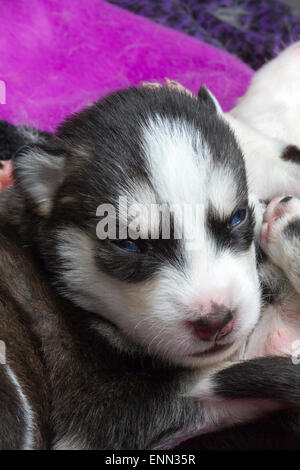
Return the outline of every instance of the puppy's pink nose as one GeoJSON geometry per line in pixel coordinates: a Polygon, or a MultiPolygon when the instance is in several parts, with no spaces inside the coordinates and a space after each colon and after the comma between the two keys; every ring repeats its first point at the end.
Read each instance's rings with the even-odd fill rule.
{"type": "Polygon", "coordinates": [[[198,320],[192,323],[193,326],[199,338],[204,341],[208,341],[217,340],[227,335],[232,331],[233,327],[233,315],[232,311],[221,306],[220,308],[214,309],[214,312],[202,317],[198,320]]]}

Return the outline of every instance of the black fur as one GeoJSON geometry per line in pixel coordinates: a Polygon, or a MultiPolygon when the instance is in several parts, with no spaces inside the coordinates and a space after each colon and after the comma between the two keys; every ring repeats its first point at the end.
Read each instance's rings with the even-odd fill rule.
{"type": "Polygon", "coordinates": [[[20,126],[18,127],[8,123],[7,121],[0,120],[0,160],[7,160],[11,159],[18,150],[23,146],[32,143],[32,139],[30,137],[30,133],[34,133],[36,139],[41,141],[48,140],[51,134],[47,132],[31,128],[27,126],[20,126]],[[20,132],[21,128],[22,129],[28,132],[20,132]]]}
{"type": "Polygon", "coordinates": [[[297,146],[293,145],[288,145],[284,150],[282,155],[281,156],[282,159],[286,161],[290,161],[296,163],[300,163],[300,150],[297,146]]]}
{"type": "Polygon", "coordinates": [[[195,438],[181,444],[178,449],[187,450],[237,450],[299,450],[300,446],[296,430],[299,428],[299,417],[294,410],[288,411],[284,410],[263,418],[252,423],[237,425],[214,433],[210,433],[203,436],[195,438]]]}
{"type": "Polygon", "coordinates": [[[236,227],[231,227],[230,224],[232,216],[221,219],[219,213],[210,206],[207,211],[206,218],[208,227],[214,239],[217,243],[217,247],[221,250],[225,248],[229,248],[234,252],[236,252],[248,250],[253,241],[254,233],[254,217],[252,208],[248,208],[246,219],[241,224],[236,227]]]}
{"type": "Polygon", "coordinates": [[[218,397],[229,399],[257,398],[270,399],[275,399],[282,402],[296,407],[300,407],[300,366],[293,363],[291,357],[265,357],[243,362],[234,365],[229,368],[219,371],[215,376],[213,390],[218,397]]]}
{"type": "Polygon", "coordinates": [[[295,237],[300,238],[300,219],[296,219],[291,221],[290,221],[285,229],[284,228],[283,235],[285,236],[289,239],[291,239],[295,237]]]}
{"type": "Polygon", "coordinates": [[[284,197],[283,199],[281,199],[280,203],[285,203],[289,202],[292,198],[292,196],[288,196],[284,197]]]}

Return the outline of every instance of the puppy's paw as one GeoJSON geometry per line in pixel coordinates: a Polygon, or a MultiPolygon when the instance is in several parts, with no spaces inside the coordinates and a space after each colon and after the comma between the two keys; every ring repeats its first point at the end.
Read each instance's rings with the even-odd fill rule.
{"type": "Polygon", "coordinates": [[[268,336],[265,345],[265,356],[271,356],[293,355],[293,345],[296,337],[292,330],[288,328],[284,327],[280,327],[271,332],[268,336]]]}
{"type": "Polygon", "coordinates": [[[264,214],[260,235],[260,245],[265,252],[275,264],[283,269],[288,269],[290,262],[298,258],[300,254],[300,200],[290,196],[285,197],[277,197],[271,200],[264,214]]]}

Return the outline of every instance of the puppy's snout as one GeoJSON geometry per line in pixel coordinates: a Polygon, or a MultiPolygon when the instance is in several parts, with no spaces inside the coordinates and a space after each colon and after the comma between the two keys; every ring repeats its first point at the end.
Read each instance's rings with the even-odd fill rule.
{"type": "Polygon", "coordinates": [[[216,341],[227,335],[232,331],[233,325],[233,315],[232,311],[228,309],[223,306],[218,307],[220,308],[215,308],[213,312],[206,315],[202,317],[198,320],[192,323],[193,326],[199,338],[204,341],[216,341]]]}

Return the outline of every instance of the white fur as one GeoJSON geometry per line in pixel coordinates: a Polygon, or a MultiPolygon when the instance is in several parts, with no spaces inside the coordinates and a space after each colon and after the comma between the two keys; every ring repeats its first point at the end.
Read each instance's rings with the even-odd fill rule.
{"type": "Polygon", "coordinates": [[[170,122],[168,119],[157,116],[148,122],[144,129],[143,142],[144,151],[148,159],[152,176],[152,181],[155,188],[163,201],[169,204],[196,204],[202,201],[205,196],[204,190],[207,174],[206,168],[210,165],[210,153],[207,145],[200,136],[195,133],[194,129],[185,122],[178,119],[170,122]],[[192,143],[194,139],[197,151],[192,143]],[[201,171],[198,170],[201,164],[201,171]]]}
{"type": "Polygon", "coordinates": [[[286,49],[277,57],[261,68],[254,76],[247,92],[232,111],[224,115],[234,130],[245,156],[245,160],[248,176],[250,191],[260,198],[269,200],[276,196],[291,194],[300,198],[300,165],[280,160],[284,147],[293,144],[300,147],[299,121],[300,107],[300,41],[286,49]]]}
{"type": "Polygon", "coordinates": [[[191,387],[186,396],[198,398],[202,400],[217,401],[221,400],[214,394],[214,382],[211,375],[208,375],[197,381],[195,385],[191,387]]]}
{"type": "Polygon", "coordinates": [[[300,90],[299,86],[300,78],[300,42],[297,42],[283,51],[280,55],[262,67],[254,76],[247,92],[230,114],[235,117],[244,121],[249,125],[269,137],[279,139],[289,144],[300,145],[300,137],[298,127],[300,104],[300,90]]]}
{"type": "Polygon", "coordinates": [[[25,421],[26,423],[24,431],[24,437],[23,450],[30,450],[34,448],[34,434],[35,420],[34,413],[22,388],[16,376],[10,366],[6,364],[6,369],[7,373],[15,387],[18,394],[23,407],[25,421]]]}
{"type": "Polygon", "coordinates": [[[234,130],[235,134],[244,154],[246,167],[249,190],[259,198],[268,200],[279,194],[291,194],[300,195],[299,183],[300,175],[299,165],[284,161],[280,158],[287,144],[277,139],[266,136],[248,125],[242,120],[232,116],[231,114],[227,114],[226,119],[234,130]]]}

